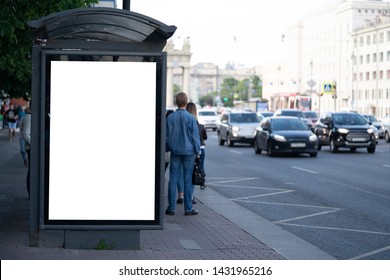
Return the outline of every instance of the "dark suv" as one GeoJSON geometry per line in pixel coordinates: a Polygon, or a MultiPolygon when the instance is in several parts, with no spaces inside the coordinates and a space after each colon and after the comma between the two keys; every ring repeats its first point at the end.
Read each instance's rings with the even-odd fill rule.
{"type": "Polygon", "coordinates": [[[352,151],[354,151],[358,148],[367,148],[368,153],[374,153],[376,148],[376,141],[374,131],[370,126],[364,117],[359,114],[351,112],[332,112],[323,114],[316,123],[314,131],[318,138],[319,142],[318,149],[321,150],[322,145],[329,145],[331,152],[335,153],[340,148],[348,148],[352,151]]]}

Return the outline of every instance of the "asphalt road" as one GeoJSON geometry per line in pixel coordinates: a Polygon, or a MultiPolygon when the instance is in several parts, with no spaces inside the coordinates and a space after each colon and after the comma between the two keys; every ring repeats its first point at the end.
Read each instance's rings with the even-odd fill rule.
{"type": "Polygon", "coordinates": [[[208,131],[209,138],[206,143],[206,163],[207,185],[215,191],[312,244],[338,259],[390,259],[390,145],[381,139],[374,154],[368,154],[365,148],[352,153],[347,149],[333,155],[326,146],[319,153],[317,158],[311,158],[307,155],[270,157],[264,152],[260,155],[255,154],[252,146],[236,144],[233,148],[218,145],[216,132],[208,131]]]}

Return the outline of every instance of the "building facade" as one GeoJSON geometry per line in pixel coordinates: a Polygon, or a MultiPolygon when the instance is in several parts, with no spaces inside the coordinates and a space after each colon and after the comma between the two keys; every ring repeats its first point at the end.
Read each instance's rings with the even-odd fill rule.
{"type": "Polygon", "coordinates": [[[271,100],[270,107],[274,109],[282,107],[295,107],[300,105],[299,99],[305,98],[310,101],[310,108],[319,111],[327,111],[351,109],[357,109],[358,111],[375,113],[380,118],[390,111],[389,101],[386,97],[386,92],[390,81],[387,77],[387,67],[386,58],[388,46],[386,40],[388,26],[378,19],[387,17],[389,6],[387,2],[379,1],[342,1],[338,4],[326,6],[314,11],[295,25],[289,28],[283,36],[283,53],[279,62],[265,67],[263,75],[263,93],[265,98],[271,100]],[[324,85],[332,83],[336,86],[335,94],[324,94],[324,85]],[[370,36],[370,46],[360,45],[360,37],[364,37],[365,43],[370,36]],[[376,43],[372,43],[375,36],[379,38],[376,43]],[[367,26],[367,22],[375,23],[372,26],[367,26]],[[373,63],[374,55],[377,63],[373,63]],[[367,62],[368,55],[371,62],[367,62]],[[359,62],[363,56],[363,63],[359,62]],[[381,62],[381,52],[383,57],[381,62]]]}

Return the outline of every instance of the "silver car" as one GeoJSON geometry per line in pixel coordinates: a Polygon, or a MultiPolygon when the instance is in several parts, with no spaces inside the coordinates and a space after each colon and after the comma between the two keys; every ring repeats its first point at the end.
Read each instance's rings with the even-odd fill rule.
{"type": "Polygon", "coordinates": [[[384,138],[384,128],[383,124],[379,121],[378,121],[374,115],[366,114],[362,114],[363,117],[367,120],[369,124],[376,128],[377,132],[379,138],[384,138]]]}
{"type": "Polygon", "coordinates": [[[219,145],[224,145],[226,140],[228,146],[231,147],[236,143],[245,143],[253,145],[256,128],[259,124],[260,120],[255,112],[237,111],[232,111],[226,112],[226,111],[222,113],[218,130],[218,139],[219,145]]]}

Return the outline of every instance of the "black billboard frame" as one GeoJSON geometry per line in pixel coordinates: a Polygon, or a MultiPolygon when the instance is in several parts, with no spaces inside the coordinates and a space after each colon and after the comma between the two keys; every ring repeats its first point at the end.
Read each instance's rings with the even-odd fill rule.
{"type": "Polygon", "coordinates": [[[39,165],[44,179],[40,181],[39,188],[42,201],[39,211],[40,221],[39,225],[41,229],[82,230],[88,229],[93,230],[104,230],[163,229],[163,207],[162,199],[164,183],[164,158],[165,144],[163,140],[165,133],[165,107],[166,70],[167,56],[165,52],[147,52],[100,50],[81,50],[73,49],[69,50],[41,49],[40,101],[40,113],[39,120],[41,129],[39,165]],[[118,61],[122,58],[127,58],[139,62],[156,62],[156,106],[155,110],[156,117],[155,130],[155,171],[155,211],[153,221],[149,220],[54,220],[48,218],[49,200],[48,192],[49,188],[48,175],[49,177],[50,129],[50,61],[61,61],[61,56],[73,57],[73,60],[80,61],[98,61],[102,57],[110,57],[114,61],[118,61]]]}

